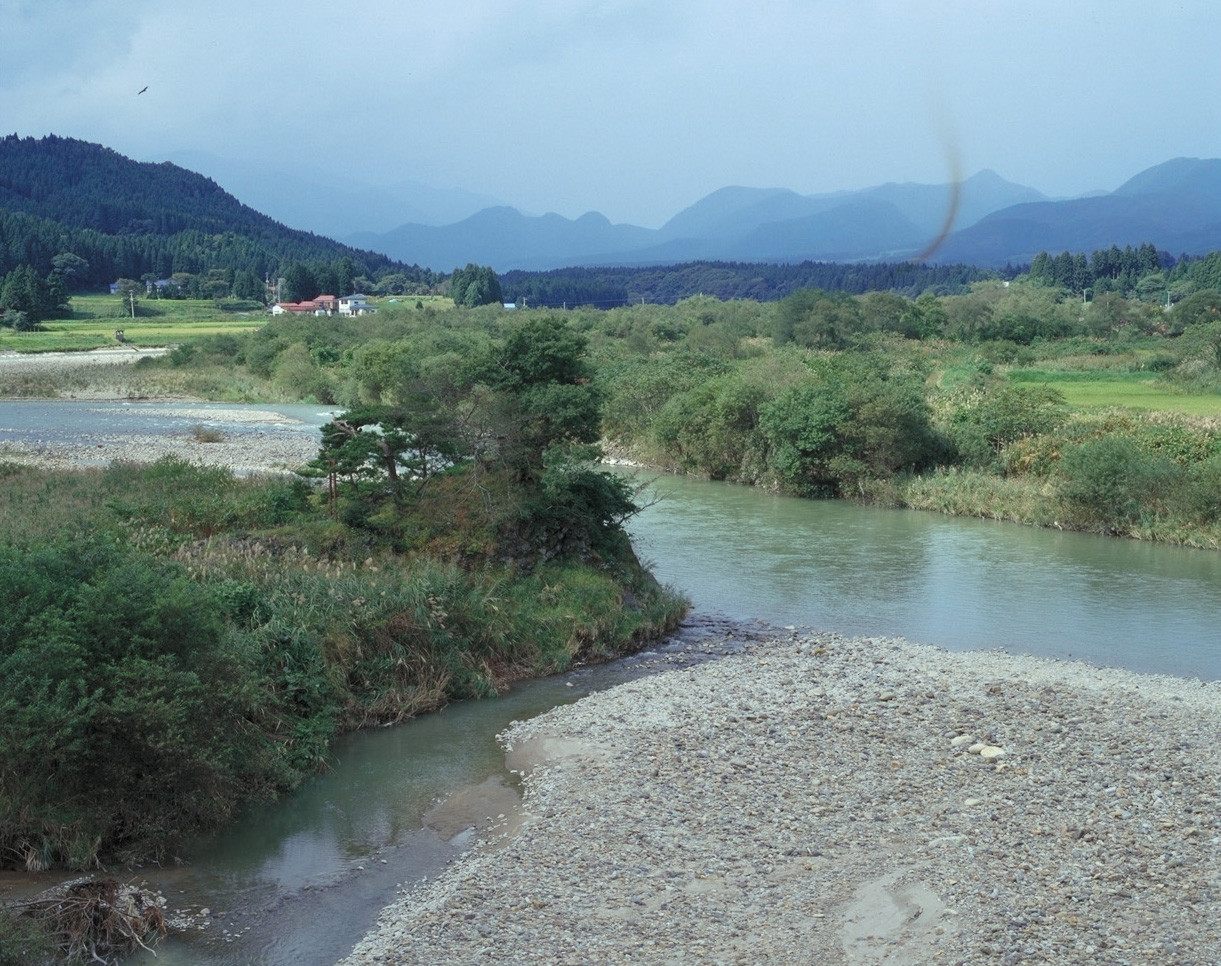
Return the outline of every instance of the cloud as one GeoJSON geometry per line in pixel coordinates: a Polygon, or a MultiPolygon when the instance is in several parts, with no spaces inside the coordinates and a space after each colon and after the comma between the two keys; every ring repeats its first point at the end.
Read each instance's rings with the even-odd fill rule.
{"type": "Polygon", "coordinates": [[[6,129],[86,137],[143,158],[158,159],[180,150],[209,151],[275,167],[329,168],[375,184],[413,178],[491,193],[535,210],[603,209],[613,217],[656,222],[708,190],[730,183],[784,185],[809,192],[887,180],[940,179],[945,164],[938,131],[948,119],[960,134],[967,170],[988,166],[1055,192],[1113,183],[1142,165],[1176,154],[1217,154],[1221,69],[1210,47],[1221,26],[1221,5],[1193,0],[1153,12],[1134,0],[885,2],[881,0],[669,0],[477,0],[455,5],[426,0],[212,0],[208,4],[144,0],[0,0],[0,36],[26,55],[0,65],[0,122],[6,129]]]}

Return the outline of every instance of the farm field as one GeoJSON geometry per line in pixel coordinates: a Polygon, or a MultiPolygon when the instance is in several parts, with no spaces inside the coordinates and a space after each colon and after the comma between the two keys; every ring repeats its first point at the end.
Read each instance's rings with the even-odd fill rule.
{"type": "Polygon", "coordinates": [[[1181,413],[1189,415],[1221,418],[1221,393],[1181,392],[1149,373],[1091,371],[1087,372],[1035,370],[1017,370],[1010,373],[1010,379],[1017,383],[1049,385],[1060,391],[1071,406],[1085,408],[1120,406],[1141,409],[1181,413]]]}
{"type": "Polygon", "coordinates": [[[224,302],[219,304],[211,300],[147,300],[137,303],[137,315],[134,319],[124,313],[121,300],[111,295],[74,295],[71,300],[71,315],[64,318],[44,321],[39,331],[20,333],[3,330],[0,334],[0,351],[36,352],[84,350],[116,345],[115,331],[122,328],[128,343],[141,346],[161,346],[180,343],[210,335],[239,333],[253,331],[266,323],[268,317],[260,305],[253,302],[224,302]]]}

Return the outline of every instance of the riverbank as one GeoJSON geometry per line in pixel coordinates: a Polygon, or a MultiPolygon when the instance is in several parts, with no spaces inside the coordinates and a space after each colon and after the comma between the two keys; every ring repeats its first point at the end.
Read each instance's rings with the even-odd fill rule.
{"type": "Polygon", "coordinates": [[[1214,684],[994,653],[952,653],[900,641],[788,635],[702,666],[629,683],[511,727],[502,737],[526,775],[524,813],[515,837],[479,851],[391,907],[347,962],[655,962],[675,960],[875,963],[921,961],[1205,963],[1221,942],[1215,904],[1221,690],[1214,684]]]}

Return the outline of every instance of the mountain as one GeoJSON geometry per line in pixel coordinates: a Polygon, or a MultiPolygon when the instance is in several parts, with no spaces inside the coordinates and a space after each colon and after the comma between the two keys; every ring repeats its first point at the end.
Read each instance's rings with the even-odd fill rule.
{"type": "Polygon", "coordinates": [[[325,172],[309,170],[295,174],[204,152],[176,152],[168,158],[175,163],[208,176],[253,207],[286,225],[338,238],[360,231],[384,232],[407,222],[434,225],[453,223],[501,202],[492,197],[454,188],[441,188],[411,180],[385,185],[371,185],[325,172]]]}
{"type": "Polygon", "coordinates": [[[1112,246],[1137,245],[1148,242],[1173,253],[1197,254],[1221,248],[1221,159],[1177,158],[1142,171],[1111,193],[1068,200],[1015,205],[990,213],[975,224],[952,234],[936,255],[938,261],[988,265],[1023,264],[1040,251],[1088,252],[1112,246]]]}
{"type": "Polygon", "coordinates": [[[68,250],[88,260],[90,269],[77,282],[96,285],[121,276],[137,278],[148,271],[163,276],[179,271],[197,273],[214,269],[249,270],[261,276],[293,261],[318,262],[350,258],[359,271],[375,275],[391,269],[420,276],[420,271],[373,252],[360,251],[325,237],[287,227],[243,204],[211,180],[173,164],[137,162],[101,145],[62,137],[24,138],[13,135],[0,138],[0,273],[24,262],[46,271],[54,255],[68,250]]]}
{"type": "MultiPolygon", "coordinates": [[[[676,215],[660,229],[663,237],[736,237],[768,224],[778,223],[856,204],[883,203],[892,205],[905,221],[930,237],[942,228],[950,197],[949,185],[944,184],[888,183],[860,190],[804,195],[785,189],[758,189],[731,187],[716,191],[676,215]]],[[[965,180],[961,186],[957,224],[967,225],[994,211],[1014,204],[1044,200],[1044,196],[1035,189],[1009,182],[990,170],[984,170],[965,180]]],[[[862,207],[863,212],[876,212],[876,208],[862,207]]]]}
{"type": "MultiPolygon", "coordinates": [[[[408,223],[387,233],[362,232],[346,236],[350,243],[444,270],[471,261],[489,264],[499,270],[552,268],[561,266],[662,264],[693,260],[798,261],[809,259],[852,259],[905,256],[918,249],[941,229],[950,197],[949,185],[894,183],[858,190],[804,196],[788,189],[732,186],[716,190],[675,215],[658,230],[615,224],[593,211],[573,221],[554,214],[532,217],[506,207],[491,208],[454,224],[440,227],[408,223]]],[[[984,170],[961,185],[960,224],[1017,202],[1043,200],[1041,193],[984,170]]]]}
{"type": "Polygon", "coordinates": [[[528,217],[510,206],[488,208],[452,225],[438,227],[418,224],[407,224],[384,234],[362,232],[347,237],[350,243],[386,253],[391,256],[419,262],[437,270],[447,271],[470,262],[490,265],[500,270],[572,263],[581,258],[604,252],[625,252],[647,245],[655,233],[646,228],[613,224],[603,215],[592,211],[572,220],[554,213],[528,217]]]}

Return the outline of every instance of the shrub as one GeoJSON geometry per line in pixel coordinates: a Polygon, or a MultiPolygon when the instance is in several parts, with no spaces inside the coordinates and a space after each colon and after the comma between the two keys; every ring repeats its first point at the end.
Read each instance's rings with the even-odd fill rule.
{"type": "Polygon", "coordinates": [[[1003,385],[987,390],[953,410],[951,417],[951,437],[964,461],[975,466],[993,465],[1004,447],[1023,438],[1052,432],[1062,426],[1068,416],[1064,396],[1056,389],[1046,386],[1003,385]]]}
{"type": "Polygon", "coordinates": [[[91,863],[103,841],[120,855],[165,856],[185,832],[213,825],[228,817],[242,781],[257,767],[263,748],[246,721],[251,697],[250,657],[225,630],[207,591],[186,579],[180,568],[106,542],[63,539],[32,549],[0,546],[0,580],[8,601],[0,619],[0,852],[21,857],[29,868],[60,862],[79,867],[91,863]]]}
{"type": "Polygon", "coordinates": [[[750,479],[755,473],[748,467],[753,461],[758,467],[761,442],[757,434],[760,408],[770,398],[765,389],[735,373],[711,379],[669,400],[657,415],[653,434],[664,451],[684,468],[708,474],[713,479],[750,479]]]}
{"type": "Polygon", "coordinates": [[[760,428],[769,448],[769,463],[781,482],[800,493],[847,493],[859,490],[862,482],[872,478],[885,478],[903,470],[917,470],[936,462],[944,453],[942,442],[932,427],[930,412],[920,380],[913,375],[885,371],[873,357],[845,356],[820,364],[813,377],[784,391],[760,410],[760,428]]]}
{"type": "Polygon", "coordinates": [[[1088,527],[1113,532],[1157,515],[1175,493],[1182,479],[1183,469],[1166,457],[1154,454],[1123,437],[1105,437],[1086,441],[1066,449],[1060,461],[1059,471],[1063,479],[1060,493],[1070,512],[1078,522],[1088,527]]]}

